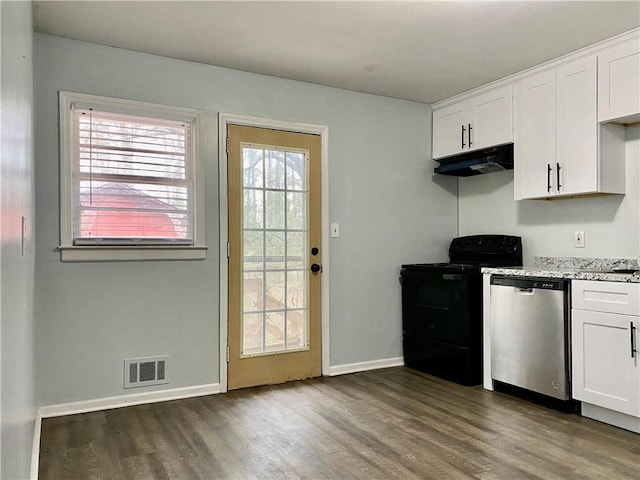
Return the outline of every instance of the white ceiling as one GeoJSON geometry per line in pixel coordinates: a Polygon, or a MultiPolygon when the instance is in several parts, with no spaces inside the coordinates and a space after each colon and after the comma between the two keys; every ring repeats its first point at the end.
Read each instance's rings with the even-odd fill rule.
{"type": "Polygon", "coordinates": [[[36,31],[100,44],[374,94],[431,103],[484,84],[601,40],[640,26],[640,1],[568,2],[533,1],[517,2],[336,1],[332,2],[298,1],[199,1],[142,1],[35,1],[34,13],[36,31]]]}

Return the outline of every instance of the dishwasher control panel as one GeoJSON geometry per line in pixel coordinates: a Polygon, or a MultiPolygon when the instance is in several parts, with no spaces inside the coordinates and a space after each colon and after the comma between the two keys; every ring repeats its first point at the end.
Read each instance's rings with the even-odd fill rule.
{"type": "Polygon", "coordinates": [[[542,278],[538,277],[497,275],[491,275],[491,285],[495,285],[512,286],[517,288],[528,289],[557,290],[567,290],[569,282],[565,279],[542,278]]]}

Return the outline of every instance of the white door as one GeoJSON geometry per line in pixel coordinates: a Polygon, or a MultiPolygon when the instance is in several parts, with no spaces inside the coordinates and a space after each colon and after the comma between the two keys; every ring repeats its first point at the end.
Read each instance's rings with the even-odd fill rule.
{"type": "Polygon", "coordinates": [[[573,397],[578,400],[626,414],[640,417],[640,372],[638,353],[632,353],[632,324],[638,329],[638,317],[626,315],[572,309],[572,359],[573,397]]]}
{"type": "Polygon", "coordinates": [[[433,158],[435,159],[452,155],[468,150],[468,135],[466,123],[465,108],[466,103],[458,103],[433,112],[433,158]]]}
{"type": "Polygon", "coordinates": [[[469,101],[469,119],[467,120],[468,142],[471,150],[509,143],[513,141],[513,106],[512,95],[513,87],[509,85],[486,93],[473,98],[469,101]]]}
{"type": "Polygon", "coordinates": [[[598,191],[598,130],[597,113],[596,58],[594,56],[559,67],[556,72],[556,116],[557,120],[556,161],[552,166],[556,192],[565,195],[598,191]]]}
{"type": "Polygon", "coordinates": [[[555,185],[553,171],[556,161],[556,152],[555,71],[541,73],[521,80],[516,87],[515,132],[514,159],[515,163],[516,200],[530,198],[542,198],[555,194],[555,185]]]}

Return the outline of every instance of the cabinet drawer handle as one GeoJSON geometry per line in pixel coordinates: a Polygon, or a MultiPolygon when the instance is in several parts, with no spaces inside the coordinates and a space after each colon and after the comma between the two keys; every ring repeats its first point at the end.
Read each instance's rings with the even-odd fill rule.
{"type": "Polygon", "coordinates": [[[472,140],[471,136],[472,132],[472,127],[470,123],[468,125],[468,138],[469,148],[471,148],[472,144],[472,140]]]}
{"type": "Polygon", "coordinates": [[[635,337],[634,332],[636,329],[634,326],[633,322],[630,322],[630,331],[631,351],[631,357],[635,359],[635,353],[637,353],[635,342],[635,337]]]}
{"type": "Polygon", "coordinates": [[[465,146],[464,138],[465,128],[463,124],[461,127],[461,148],[464,148],[465,146]]]}
{"type": "Polygon", "coordinates": [[[552,188],[551,183],[551,176],[552,168],[550,164],[547,164],[547,189],[548,193],[550,193],[552,188]]]}
{"type": "Polygon", "coordinates": [[[561,186],[560,177],[560,173],[561,167],[559,163],[557,161],[556,165],[557,181],[557,190],[560,191],[561,186]]]}

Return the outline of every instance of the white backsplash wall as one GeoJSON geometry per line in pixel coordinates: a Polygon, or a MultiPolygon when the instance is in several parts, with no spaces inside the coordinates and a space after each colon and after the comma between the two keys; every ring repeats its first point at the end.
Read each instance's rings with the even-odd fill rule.
{"type": "Polygon", "coordinates": [[[486,233],[500,233],[523,236],[524,264],[531,264],[534,256],[549,256],[638,258],[640,254],[640,235],[639,231],[640,217],[640,126],[626,129],[626,195],[613,195],[555,200],[535,200],[513,201],[513,171],[504,172],[459,179],[459,235],[468,235],[486,233]],[[585,231],[585,248],[574,248],[574,234],[576,230],[585,231]]]}

